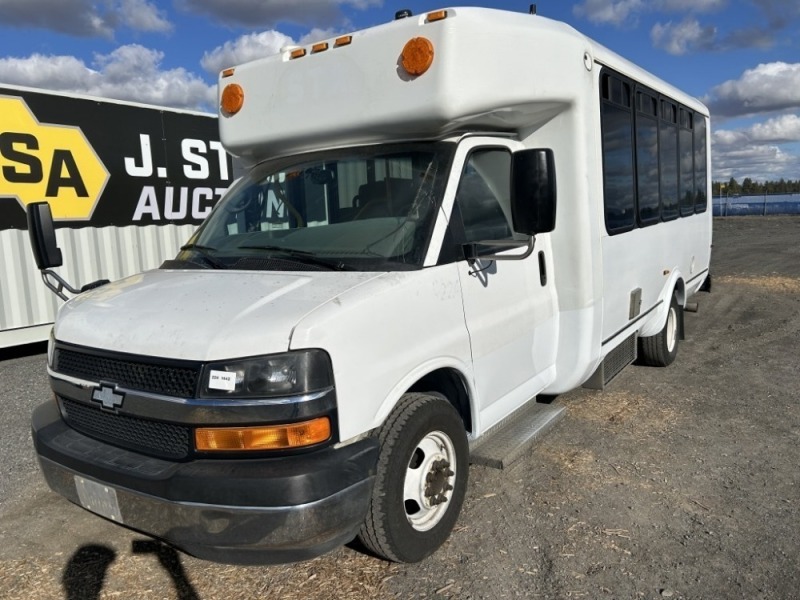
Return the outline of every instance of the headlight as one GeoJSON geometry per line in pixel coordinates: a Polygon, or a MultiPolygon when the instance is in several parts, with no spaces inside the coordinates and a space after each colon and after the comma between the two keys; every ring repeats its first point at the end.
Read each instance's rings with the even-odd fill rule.
{"type": "Polygon", "coordinates": [[[212,397],[259,398],[297,395],[326,389],[333,386],[333,376],[331,362],[327,352],[314,349],[211,363],[203,368],[201,397],[212,397]]]}

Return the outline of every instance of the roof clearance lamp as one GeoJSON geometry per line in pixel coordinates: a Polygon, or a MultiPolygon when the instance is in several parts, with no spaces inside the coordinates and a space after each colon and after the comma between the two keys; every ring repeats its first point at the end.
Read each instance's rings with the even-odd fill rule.
{"type": "Polygon", "coordinates": [[[242,87],[238,84],[233,83],[225,86],[222,93],[220,103],[221,110],[223,115],[229,117],[234,115],[240,111],[244,102],[244,92],[242,87]]]}
{"type": "Polygon", "coordinates": [[[434,48],[432,42],[426,38],[422,37],[411,38],[405,45],[401,55],[401,63],[406,72],[413,76],[419,76],[425,73],[429,69],[432,64],[434,56],[434,48]]]}

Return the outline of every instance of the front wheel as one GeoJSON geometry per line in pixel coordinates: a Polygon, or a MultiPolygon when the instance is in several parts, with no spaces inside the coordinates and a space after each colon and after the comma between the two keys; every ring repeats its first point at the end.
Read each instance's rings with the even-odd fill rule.
{"type": "Polygon", "coordinates": [[[379,432],[380,452],[375,483],[368,513],[359,535],[363,544],[378,555],[397,562],[417,562],[429,556],[447,540],[458,517],[465,495],[468,476],[468,446],[463,421],[452,405],[442,395],[410,393],[403,397],[379,432]]]}
{"type": "Polygon", "coordinates": [[[678,349],[680,308],[677,297],[674,293],[670,303],[665,325],[659,333],[653,336],[639,338],[639,344],[640,358],[642,363],[649,366],[665,367],[669,365],[676,359],[678,349]]]}

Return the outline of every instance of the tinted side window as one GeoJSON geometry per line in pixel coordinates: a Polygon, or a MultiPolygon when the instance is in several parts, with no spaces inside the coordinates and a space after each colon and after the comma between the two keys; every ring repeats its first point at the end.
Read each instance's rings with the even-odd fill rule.
{"type": "Polygon", "coordinates": [[[638,96],[636,121],[637,189],[639,222],[644,225],[650,224],[658,221],[660,217],[659,172],[657,100],[649,94],[638,92],[638,96]]]}
{"type": "Polygon", "coordinates": [[[601,105],[601,115],[604,199],[606,228],[611,233],[621,232],[633,228],[635,221],[634,198],[634,174],[633,129],[630,95],[630,85],[610,75],[604,75],[603,98],[601,105]]]}
{"type": "Polygon", "coordinates": [[[705,118],[699,114],[695,114],[694,141],[695,188],[696,193],[695,200],[695,208],[696,212],[704,212],[707,208],[707,177],[706,132],[707,130],[705,118]]]}
{"type": "Polygon", "coordinates": [[[680,216],[687,216],[694,213],[695,196],[693,136],[692,130],[693,124],[693,113],[681,107],[680,112],[679,147],[680,191],[680,216]]]}
{"type": "Polygon", "coordinates": [[[675,105],[670,102],[662,100],[661,105],[661,117],[659,125],[660,159],[661,171],[660,175],[661,195],[661,214],[663,221],[677,218],[679,201],[678,134],[676,109],[675,105]]]}

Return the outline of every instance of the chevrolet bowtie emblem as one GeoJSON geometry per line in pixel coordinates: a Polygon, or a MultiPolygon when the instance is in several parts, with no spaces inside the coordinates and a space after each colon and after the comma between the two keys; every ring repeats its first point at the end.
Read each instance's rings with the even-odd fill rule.
{"type": "Polygon", "coordinates": [[[115,393],[114,388],[103,385],[98,389],[93,390],[92,399],[100,403],[103,409],[116,412],[117,409],[122,406],[124,398],[124,394],[115,393]]]}

